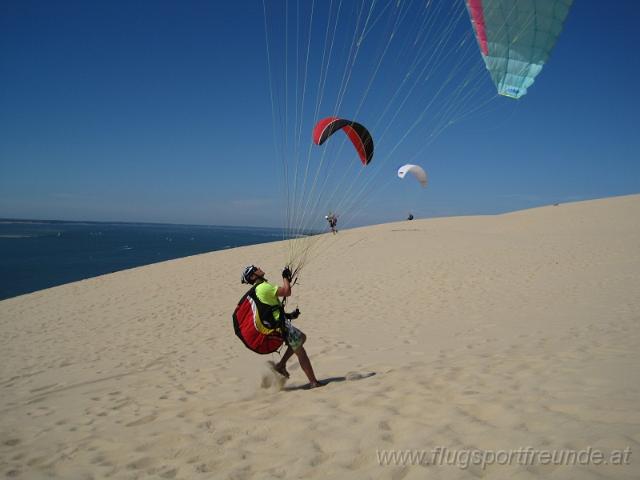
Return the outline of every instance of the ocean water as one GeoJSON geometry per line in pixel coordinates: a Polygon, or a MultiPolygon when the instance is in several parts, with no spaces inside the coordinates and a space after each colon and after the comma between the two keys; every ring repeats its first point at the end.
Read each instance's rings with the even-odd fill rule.
{"type": "Polygon", "coordinates": [[[282,240],[282,229],[265,228],[117,223],[0,220],[0,300],[43,289],[104,274],[172,259],[218,250],[253,244],[282,240]]]}

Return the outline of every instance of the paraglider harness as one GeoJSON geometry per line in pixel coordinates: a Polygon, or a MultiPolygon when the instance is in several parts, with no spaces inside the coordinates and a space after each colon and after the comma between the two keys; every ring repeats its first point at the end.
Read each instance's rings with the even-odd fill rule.
{"type": "Polygon", "coordinates": [[[248,349],[260,354],[272,353],[280,349],[285,340],[285,320],[288,316],[284,310],[284,303],[273,306],[262,302],[258,299],[256,292],[257,284],[243,295],[233,313],[233,322],[235,333],[248,349]],[[279,319],[274,316],[275,311],[279,312],[279,319]]]}

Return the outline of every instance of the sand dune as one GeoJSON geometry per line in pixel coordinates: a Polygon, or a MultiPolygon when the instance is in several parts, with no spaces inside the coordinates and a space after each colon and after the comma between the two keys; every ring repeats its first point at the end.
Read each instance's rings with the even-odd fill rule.
{"type": "Polygon", "coordinates": [[[233,334],[229,315],[245,289],[237,279],[244,264],[257,263],[276,280],[287,251],[283,242],[239,248],[181,259],[86,280],[0,302],[0,478],[177,478],[281,479],[300,478],[517,478],[639,478],[640,470],[640,195],[545,207],[495,216],[444,218],[395,223],[343,231],[326,239],[322,253],[307,267],[290,303],[303,311],[296,323],[308,335],[307,349],[319,378],[330,380],[324,389],[304,390],[306,380],[294,357],[288,365],[292,377],[283,389],[271,383],[265,362],[279,356],[260,357],[246,350],[233,334]],[[461,465],[465,452],[504,452],[528,448],[538,451],[602,451],[627,451],[626,464],[572,465],[509,462],[461,465]],[[434,465],[431,456],[413,462],[383,461],[390,450],[434,451],[462,452],[454,464],[434,465]]]}

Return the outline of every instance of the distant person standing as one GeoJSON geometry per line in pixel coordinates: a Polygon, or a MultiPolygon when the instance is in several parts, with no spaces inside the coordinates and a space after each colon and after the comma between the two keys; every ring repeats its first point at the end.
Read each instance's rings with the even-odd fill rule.
{"type": "Polygon", "coordinates": [[[407,219],[408,220],[410,221],[414,219],[414,217],[410,212],[409,215],[407,219]]]}
{"type": "Polygon", "coordinates": [[[337,227],[337,215],[334,214],[330,212],[329,215],[325,216],[325,218],[328,222],[331,230],[334,235],[338,232],[337,227]]]}

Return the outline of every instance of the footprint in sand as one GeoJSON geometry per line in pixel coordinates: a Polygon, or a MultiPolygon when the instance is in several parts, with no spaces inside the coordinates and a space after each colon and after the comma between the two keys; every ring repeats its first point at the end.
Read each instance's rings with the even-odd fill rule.
{"type": "Polygon", "coordinates": [[[101,454],[94,457],[90,460],[91,465],[108,466],[112,466],[112,463],[103,455],[101,454]]]}
{"type": "Polygon", "coordinates": [[[368,378],[375,375],[375,372],[357,373],[359,372],[349,372],[345,375],[345,379],[348,381],[353,381],[368,378]]]}
{"type": "Polygon", "coordinates": [[[30,390],[30,393],[35,393],[50,389],[57,386],[58,384],[59,383],[55,383],[51,384],[40,387],[30,390]]]}
{"type": "Polygon", "coordinates": [[[227,443],[233,439],[233,438],[231,435],[227,434],[223,434],[216,439],[216,443],[219,445],[223,445],[227,443]]]}
{"type": "Polygon", "coordinates": [[[163,478],[175,478],[177,474],[178,470],[177,468],[174,468],[167,471],[160,473],[159,476],[163,478]]]}
{"type": "Polygon", "coordinates": [[[26,465],[30,467],[37,466],[39,466],[44,463],[47,459],[48,458],[43,456],[41,457],[35,457],[28,460],[27,459],[26,465]]]}
{"type": "Polygon", "coordinates": [[[327,455],[322,453],[317,455],[316,455],[310,459],[308,463],[312,467],[317,467],[326,461],[330,458],[329,455],[327,455]]]}
{"type": "Polygon", "coordinates": [[[153,464],[154,460],[150,457],[143,457],[130,463],[126,465],[127,468],[131,470],[135,470],[147,468],[149,467],[153,464]]]}
{"type": "Polygon", "coordinates": [[[392,430],[389,424],[386,420],[381,420],[378,425],[378,428],[382,433],[381,437],[382,441],[389,442],[393,442],[393,439],[392,430]]]}
{"type": "MultiPolygon", "coordinates": [[[[213,467],[208,465],[209,464],[201,463],[194,468],[197,473],[208,473],[213,471],[214,469],[213,467]]],[[[189,462],[192,463],[196,463],[194,462],[189,462]]]]}
{"type": "Polygon", "coordinates": [[[132,400],[128,399],[124,399],[115,405],[110,408],[113,410],[118,410],[132,403],[132,400]]]}
{"type": "Polygon", "coordinates": [[[151,414],[129,423],[124,426],[129,427],[144,425],[153,421],[157,418],[157,414],[151,414]]]}

